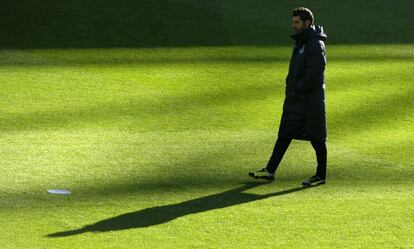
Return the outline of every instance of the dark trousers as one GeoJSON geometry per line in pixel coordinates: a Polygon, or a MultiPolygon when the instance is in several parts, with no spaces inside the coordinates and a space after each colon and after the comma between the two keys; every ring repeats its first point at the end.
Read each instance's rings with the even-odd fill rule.
{"type": "MultiPolygon", "coordinates": [[[[269,172],[274,173],[277,169],[288,147],[292,140],[291,138],[278,137],[272,154],[270,158],[266,167],[269,172]]],[[[317,166],[316,175],[320,176],[324,178],[326,177],[327,153],[326,141],[310,141],[316,153],[317,162],[317,166]]]]}

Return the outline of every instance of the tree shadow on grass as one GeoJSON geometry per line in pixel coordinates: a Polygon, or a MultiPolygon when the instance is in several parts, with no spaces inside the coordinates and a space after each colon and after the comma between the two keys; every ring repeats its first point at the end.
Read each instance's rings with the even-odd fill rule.
{"type": "Polygon", "coordinates": [[[319,184],[308,187],[297,187],[273,193],[261,195],[246,193],[241,192],[266,183],[256,182],[244,182],[243,186],[223,192],[186,201],[179,203],[161,206],[152,207],[124,214],[99,221],[93,224],[87,225],[82,228],[54,233],[46,235],[46,237],[65,237],[90,232],[103,232],[148,227],[164,223],[186,215],[222,208],[264,199],[271,197],[283,195],[300,191],[321,185],[319,184]]]}

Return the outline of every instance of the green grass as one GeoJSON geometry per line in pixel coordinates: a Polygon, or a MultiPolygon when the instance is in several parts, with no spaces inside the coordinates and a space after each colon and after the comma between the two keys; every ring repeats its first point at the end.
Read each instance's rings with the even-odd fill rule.
{"type": "Polygon", "coordinates": [[[350,0],[346,1],[336,0],[280,0],[276,1],[266,0],[141,0],[87,0],[75,0],[67,1],[49,0],[45,1],[31,0],[2,0],[0,4],[0,48],[81,48],[148,47],[161,47],[223,45],[285,45],[292,41],[289,36],[291,32],[291,11],[298,6],[306,6],[313,11],[316,23],[323,25],[328,37],[328,42],[338,44],[413,44],[413,34],[408,24],[412,22],[412,11],[414,5],[412,0],[350,0]]]}
{"type": "Polygon", "coordinates": [[[292,248],[414,248],[414,154],[414,39],[408,25],[412,19],[413,2],[408,0],[358,1],[260,1],[238,0],[208,1],[178,0],[92,0],[54,1],[17,0],[0,2],[0,169],[0,248],[292,248]],[[315,172],[316,158],[309,142],[293,140],[277,172],[277,182],[270,184],[257,184],[246,176],[248,171],[259,169],[267,163],[275,143],[284,100],[285,80],[292,47],[291,10],[299,6],[307,6],[314,12],[316,24],[323,25],[328,35],[326,83],[328,139],[328,177],[326,185],[305,189],[300,188],[300,182],[315,172]],[[73,195],[61,196],[47,194],[46,189],[68,188],[73,195]]]}
{"type": "Polygon", "coordinates": [[[249,170],[257,169],[267,163],[275,142],[284,98],[284,84],[291,46],[254,46],[151,48],[1,50],[0,55],[0,135],[0,215],[1,227],[0,240],[2,248],[331,248],[413,248],[414,221],[413,166],[414,136],[414,46],[410,44],[332,45],[327,46],[328,61],[326,82],[328,133],[328,179],[326,185],[303,190],[297,189],[303,179],[314,173],[316,163],[313,150],[309,142],[294,140],[279,167],[277,183],[256,185],[246,176],[249,170]],[[72,190],[71,196],[49,195],[46,189],[62,188],[72,190]]]}

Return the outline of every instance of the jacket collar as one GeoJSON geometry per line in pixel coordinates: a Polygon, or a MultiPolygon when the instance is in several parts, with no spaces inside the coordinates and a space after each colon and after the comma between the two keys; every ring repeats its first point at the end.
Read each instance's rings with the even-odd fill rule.
{"type": "Polygon", "coordinates": [[[291,38],[295,40],[297,46],[300,46],[308,40],[316,37],[317,38],[321,40],[326,40],[327,36],[325,32],[324,34],[323,26],[319,26],[311,25],[310,27],[301,32],[297,32],[290,35],[291,38]]]}
{"type": "Polygon", "coordinates": [[[294,33],[290,35],[292,39],[294,39],[296,43],[296,45],[300,46],[303,43],[308,39],[310,33],[313,31],[312,28],[313,25],[311,25],[311,26],[303,31],[294,33]]]}

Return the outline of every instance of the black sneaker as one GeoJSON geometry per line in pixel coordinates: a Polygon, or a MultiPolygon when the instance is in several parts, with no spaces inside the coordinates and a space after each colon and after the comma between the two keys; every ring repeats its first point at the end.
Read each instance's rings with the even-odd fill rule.
{"type": "Polygon", "coordinates": [[[315,175],[306,180],[302,182],[302,185],[305,186],[310,186],[314,183],[321,184],[325,184],[325,178],[323,178],[317,175],[315,175]]]}
{"type": "Polygon", "coordinates": [[[268,172],[266,168],[263,168],[259,170],[254,172],[249,172],[249,176],[254,178],[257,179],[264,179],[270,181],[274,181],[275,179],[274,173],[268,172]]]}

